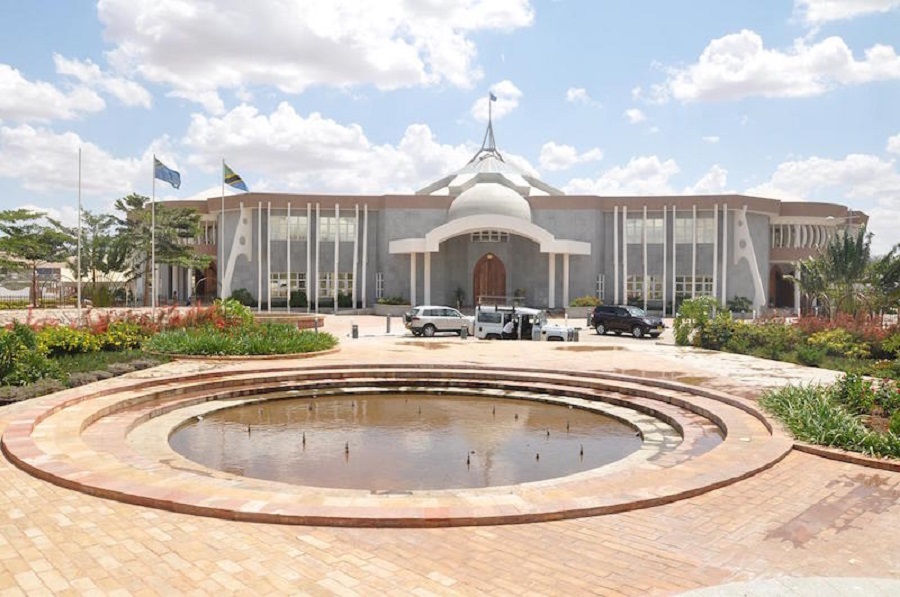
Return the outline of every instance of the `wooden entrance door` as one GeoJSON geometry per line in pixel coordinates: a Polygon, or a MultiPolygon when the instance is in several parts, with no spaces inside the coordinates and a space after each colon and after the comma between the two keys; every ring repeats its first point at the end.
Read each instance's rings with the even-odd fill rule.
{"type": "Polygon", "coordinates": [[[489,253],[480,258],[474,267],[473,282],[473,292],[475,303],[489,304],[503,301],[506,294],[506,268],[502,261],[495,254],[489,253]]]}

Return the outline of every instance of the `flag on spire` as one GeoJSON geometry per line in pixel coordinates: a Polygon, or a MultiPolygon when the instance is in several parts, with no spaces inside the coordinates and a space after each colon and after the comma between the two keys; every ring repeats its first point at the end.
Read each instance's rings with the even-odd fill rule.
{"type": "Polygon", "coordinates": [[[180,173],[167,167],[154,156],[154,178],[170,183],[176,190],[180,187],[181,182],[180,173]]]}
{"type": "Polygon", "coordinates": [[[240,176],[231,169],[223,161],[223,171],[224,183],[235,188],[248,192],[248,188],[240,176]]]}
{"type": "Polygon", "coordinates": [[[492,103],[493,102],[497,101],[497,97],[493,92],[489,91],[489,99],[492,103]]]}

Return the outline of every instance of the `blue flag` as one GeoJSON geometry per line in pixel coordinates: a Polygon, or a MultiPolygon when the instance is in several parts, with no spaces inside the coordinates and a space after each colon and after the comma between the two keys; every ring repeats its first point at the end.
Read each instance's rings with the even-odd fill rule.
{"type": "Polygon", "coordinates": [[[180,173],[167,167],[154,156],[154,178],[170,183],[177,190],[180,186],[181,182],[180,173]]]}
{"type": "Polygon", "coordinates": [[[241,177],[232,170],[223,161],[223,172],[224,182],[230,186],[248,192],[248,188],[241,177]]]}
{"type": "Polygon", "coordinates": [[[489,100],[492,102],[498,101],[496,96],[493,92],[489,92],[489,100]]]}

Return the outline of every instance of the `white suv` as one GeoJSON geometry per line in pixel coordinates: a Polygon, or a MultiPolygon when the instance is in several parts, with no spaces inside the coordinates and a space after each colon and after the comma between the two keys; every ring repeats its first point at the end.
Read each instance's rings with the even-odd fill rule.
{"type": "Polygon", "coordinates": [[[474,322],[473,318],[462,314],[456,309],[444,306],[418,306],[404,314],[404,324],[416,336],[432,337],[438,332],[453,332],[461,335],[461,331],[464,327],[471,336],[474,331],[474,322]]]}

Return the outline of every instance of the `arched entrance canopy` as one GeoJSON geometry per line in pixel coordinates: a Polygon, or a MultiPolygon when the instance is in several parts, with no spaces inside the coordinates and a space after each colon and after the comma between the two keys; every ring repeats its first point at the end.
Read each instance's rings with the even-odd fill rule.
{"type": "Polygon", "coordinates": [[[437,227],[426,233],[425,238],[409,238],[389,242],[389,253],[394,254],[421,253],[437,253],[442,242],[454,237],[484,230],[498,230],[528,238],[538,244],[542,253],[578,255],[591,255],[591,243],[579,241],[556,239],[550,232],[530,222],[515,217],[496,215],[474,215],[453,220],[437,227]]]}

